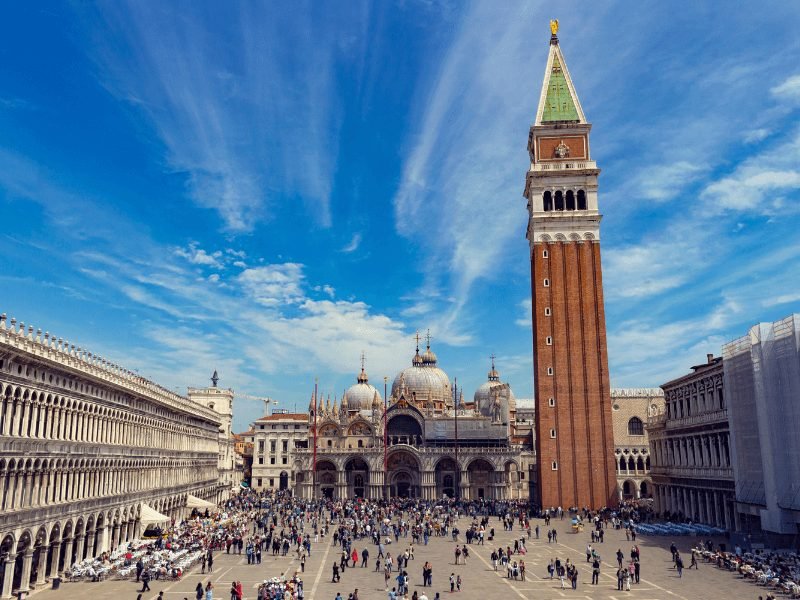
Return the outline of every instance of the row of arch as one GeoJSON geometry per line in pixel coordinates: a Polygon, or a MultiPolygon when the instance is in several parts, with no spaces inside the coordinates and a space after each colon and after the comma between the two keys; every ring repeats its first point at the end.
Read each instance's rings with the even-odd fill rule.
{"type": "MultiPolygon", "coordinates": [[[[363,456],[349,456],[337,465],[337,461],[326,459],[318,461],[316,475],[317,494],[329,498],[361,497],[376,499],[384,496],[433,499],[445,496],[469,499],[498,499],[520,497],[519,487],[524,477],[516,461],[507,459],[501,466],[496,466],[488,459],[474,456],[458,462],[451,456],[443,456],[429,469],[423,469],[422,463],[412,450],[403,449],[391,452],[388,457],[386,467],[371,468],[363,456]]],[[[301,497],[311,497],[314,492],[313,487],[314,476],[312,472],[305,471],[296,476],[297,492],[301,497]]]]}
{"type": "MultiPolygon", "coordinates": [[[[0,598],[9,598],[16,594],[44,584],[49,579],[67,570],[74,564],[88,558],[93,558],[122,544],[140,537],[143,528],[140,519],[141,504],[124,504],[111,509],[70,516],[42,524],[36,527],[28,527],[0,533],[0,598]]],[[[183,494],[169,495],[153,500],[151,505],[157,511],[171,518],[178,518],[185,509],[187,495],[183,494]]],[[[194,495],[213,502],[219,502],[219,490],[214,486],[208,486],[190,492],[194,495]]]]}
{"type": "Polygon", "coordinates": [[[631,473],[642,474],[650,472],[650,457],[643,458],[641,455],[636,459],[632,456],[621,456],[617,464],[617,473],[622,474],[631,473]]]}
{"type": "Polygon", "coordinates": [[[22,510],[81,500],[128,494],[153,489],[168,488],[180,485],[200,484],[218,481],[218,469],[216,456],[210,456],[204,459],[179,458],[175,459],[144,459],[30,458],[22,457],[0,458],[0,511],[22,510]]]}
{"type": "Polygon", "coordinates": [[[216,429],[199,427],[195,424],[175,422],[180,416],[172,413],[166,418],[129,409],[118,409],[82,399],[76,399],[19,385],[0,383],[0,435],[10,435],[15,437],[132,446],[157,447],[169,450],[194,450],[199,449],[216,452],[218,442],[216,429]]]}
{"type": "Polygon", "coordinates": [[[543,209],[545,212],[556,211],[564,211],[587,210],[587,201],[585,191],[581,189],[576,192],[572,190],[568,190],[565,192],[558,190],[554,192],[549,191],[545,191],[542,198],[543,204],[543,209]]]}

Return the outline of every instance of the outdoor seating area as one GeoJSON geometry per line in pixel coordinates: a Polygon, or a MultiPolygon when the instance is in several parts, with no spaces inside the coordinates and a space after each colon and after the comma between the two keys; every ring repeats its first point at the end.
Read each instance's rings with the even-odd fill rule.
{"type": "Polygon", "coordinates": [[[678,536],[723,536],[727,534],[726,530],[722,528],[696,523],[690,524],[665,522],[667,523],[658,523],[636,524],[636,533],[640,535],[663,536],[675,537],[678,536]]]}
{"type": "Polygon", "coordinates": [[[718,568],[736,572],[739,576],[755,585],[763,587],[774,592],[784,594],[793,599],[800,598],[800,555],[795,552],[786,551],[780,552],[763,552],[737,554],[729,552],[713,551],[700,548],[694,550],[704,561],[716,564],[718,568]]]}

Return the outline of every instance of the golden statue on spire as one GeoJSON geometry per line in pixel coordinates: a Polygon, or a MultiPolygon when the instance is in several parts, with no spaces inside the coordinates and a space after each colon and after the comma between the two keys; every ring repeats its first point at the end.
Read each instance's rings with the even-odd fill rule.
{"type": "Polygon", "coordinates": [[[551,34],[554,36],[558,33],[559,26],[559,22],[558,19],[552,19],[551,18],[550,23],[551,34]]]}

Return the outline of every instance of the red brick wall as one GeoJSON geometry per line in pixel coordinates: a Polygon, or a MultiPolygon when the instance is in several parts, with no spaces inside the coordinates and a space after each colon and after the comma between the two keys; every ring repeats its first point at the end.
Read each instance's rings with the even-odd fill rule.
{"type": "Polygon", "coordinates": [[[596,508],[615,503],[615,474],[613,456],[613,436],[599,242],[576,242],[536,243],[531,257],[533,307],[537,466],[539,473],[539,500],[542,506],[585,506],[596,508]],[[556,400],[556,407],[549,407],[550,397],[556,400]],[[551,317],[545,316],[545,307],[551,308],[551,317]],[[556,429],[556,439],[550,437],[550,429],[556,429]],[[552,367],[555,374],[547,376],[547,368],[552,367]],[[542,258],[543,250],[548,250],[549,258],[542,258]],[[548,336],[552,337],[552,345],[545,344],[548,336]],[[558,469],[552,470],[552,462],[557,461],[558,469]],[[549,287],[544,287],[544,278],[550,281],[549,287]]]}

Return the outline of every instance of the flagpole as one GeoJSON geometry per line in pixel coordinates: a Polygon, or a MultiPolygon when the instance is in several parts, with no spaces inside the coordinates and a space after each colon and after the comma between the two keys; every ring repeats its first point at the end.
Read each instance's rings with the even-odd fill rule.
{"type": "Polygon", "coordinates": [[[313,449],[313,490],[312,499],[316,500],[317,496],[317,424],[318,402],[318,378],[315,378],[314,399],[314,418],[313,441],[314,446],[313,449]]]}
{"type": "Polygon", "coordinates": [[[458,425],[457,382],[457,378],[454,379],[454,398],[455,432],[455,460],[458,471],[456,475],[456,480],[455,499],[458,501],[460,497],[460,479],[461,471],[458,454],[459,449],[458,444],[458,425]]]}

